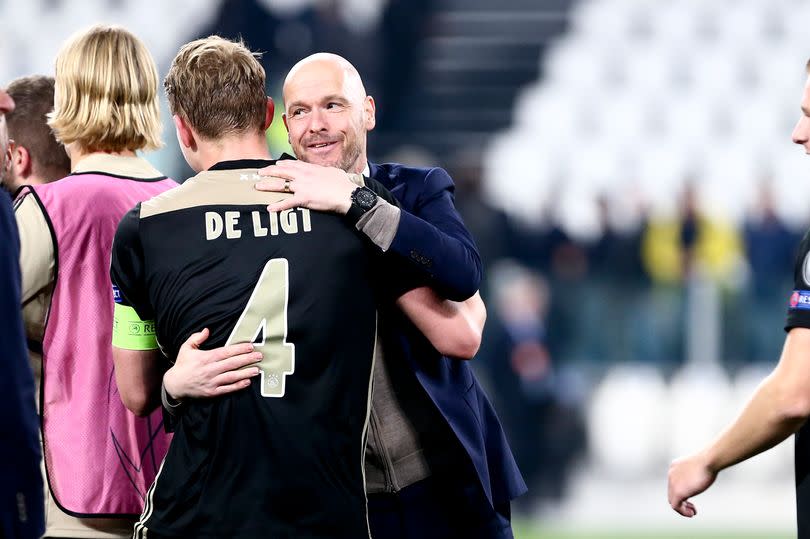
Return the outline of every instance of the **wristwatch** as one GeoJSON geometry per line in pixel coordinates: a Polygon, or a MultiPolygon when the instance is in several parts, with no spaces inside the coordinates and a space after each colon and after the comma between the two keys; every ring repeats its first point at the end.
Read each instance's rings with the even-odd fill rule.
{"type": "Polygon", "coordinates": [[[349,210],[346,215],[350,222],[355,223],[368,211],[376,205],[378,198],[377,194],[367,187],[363,186],[355,189],[351,194],[351,205],[349,210]]]}

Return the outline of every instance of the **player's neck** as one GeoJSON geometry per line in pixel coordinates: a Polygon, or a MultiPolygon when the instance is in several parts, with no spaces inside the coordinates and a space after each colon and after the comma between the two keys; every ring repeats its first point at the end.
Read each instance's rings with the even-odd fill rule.
{"type": "Polygon", "coordinates": [[[54,180],[49,180],[40,176],[36,174],[31,174],[23,179],[19,185],[30,185],[34,186],[43,185],[49,183],[54,180]]]}
{"type": "Polygon", "coordinates": [[[207,170],[218,162],[248,159],[272,159],[263,133],[258,136],[254,134],[246,136],[237,136],[224,138],[214,142],[202,142],[198,143],[201,170],[207,170]]]}
{"type": "Polygon", "coordinates": [[[70,165],[71,171],[74,171],[80,161],[91,155],[98,154],[127,157],[137,157],[136,151],[126,150],[118,152],[109,151],[92,151],[84,150],[76,145],[72,145],[69,149],[70,165]]]}

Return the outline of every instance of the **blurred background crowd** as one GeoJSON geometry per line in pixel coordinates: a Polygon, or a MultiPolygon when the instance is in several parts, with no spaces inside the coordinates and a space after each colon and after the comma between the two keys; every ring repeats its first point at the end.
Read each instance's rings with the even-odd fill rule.
{"type": "MultiPolygon", "coordinates": [[[[810,50],[810,4],[796,0],[347,0],[46,0],[0,1],[0,82],[31,73],[51,74],[58,45],[73,32],[96,22],[121,23],[144,40],[158,62],[162,77],[180,44],[211,33],[242,38],[251,49],[262,51],[271,95],[279,101],[283,77],[294,62],[315,51],[333,51],[353,61],[377,102],[378,125],[369,138],[371,160],[445,166],[457,184],[456,203],[481,252],[487,270],[482,294],[489,308],[484,343],[474,364],[498,411],[531,492],[515,506],[519,514],[565,520],[575,514],[587,519],[588,489],[599,488],[582,480],[657,486],[653,503],[668,512],[663,486],[667,461],[680,452],[696,449],[727,420],[757,379],[779,358],[796,248],[810,221],[808,162],[790,140],[810,50]]],[[[791,511],[790,455],[782,451],[762,472],[740,480],[756,492],[773,483],[786,511],[791,511]]],[[[165,149],[147,157],[173,178],[188,177],[165,112],[165,149]]],[[[280,116],[267,134],[275,155],[289,150],[280,116]]],[[[783,529],[791,529],[793,517],[779,517],[783,529]]],[[[736,524],[727,511],[721,526],[736,524]]]]}

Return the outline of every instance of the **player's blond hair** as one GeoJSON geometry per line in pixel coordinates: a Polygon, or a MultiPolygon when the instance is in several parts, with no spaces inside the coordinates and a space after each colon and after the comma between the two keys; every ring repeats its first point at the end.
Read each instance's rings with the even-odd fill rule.
{"type": "Polygon", "coordinates": [[[267,98],[265,88],[265,71],[258,60],[259,54],[251,52],[241,41],[234,42],[215,35],[185,44],[175,57],[164,81],[164,85],[172,114],[182,116],[201,137],[211,140],[216,140],[228,135],[262,131],[264,127],[267,98]]]}
{"type": "Polygon", "coordinates": [[[67,41],[57,56],[55,72],[55,105],[48,121],[58,140],[65,145],[75,143],[86,151],[154,150],[162,145],[160,138],[161,126],[158,99],[158,76],[155,62],[144,44],[134,35],[121,27],[98,25],[75,35],[67,41]]]}

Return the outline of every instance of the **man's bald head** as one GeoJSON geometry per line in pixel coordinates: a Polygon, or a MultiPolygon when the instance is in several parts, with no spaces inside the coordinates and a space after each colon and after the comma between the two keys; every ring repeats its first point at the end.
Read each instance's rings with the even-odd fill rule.
{"type": "Polygon", "coordinates": [[[348,95],[361,101],[367,96],[365,88],[360,75],[356,68],[346,59],[336,54],[323,52],[313,54],[301,60],[292,67],[285,79],[284,86],[284,97],[286,103],[286,89],[290,83],[295,83],[297,78],[306,77],[315,77],[322,78],[329,75],[341,80],[348,95]]]}
{"type": "Polygon", "coordinates": [[[329,53],[317,53],[303,59],[292,68],[286,77],[283,90],[285,109],[284,121],[289,133],[289,140],[297,157],[302,160],[328,166],[335,166],[350,172],[362,172],[366,165],[366,133],[375,126],[375,108],[373,98],[367,95],[360,75],[351,63],[341,56],[329,53]]]}

